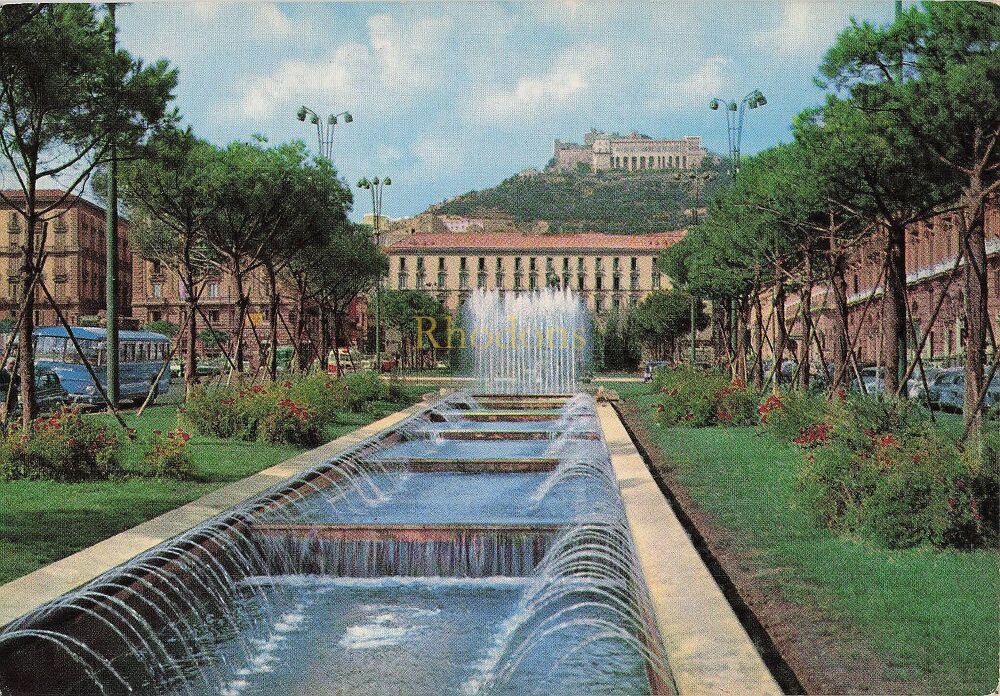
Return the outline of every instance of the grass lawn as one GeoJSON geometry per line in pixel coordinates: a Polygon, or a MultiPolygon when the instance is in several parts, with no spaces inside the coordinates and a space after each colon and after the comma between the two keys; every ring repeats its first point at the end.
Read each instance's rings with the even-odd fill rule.
{"type": "MultiPolygon", "coordinates": [[[[196,479],[192,481],[176,481],[141,478],[85,483],[58,483],[47,481],[0,481],[0,583],[7,582],[208,493],[227,484],[267,468],[303,450],[295,447],[195,435],[188,442],[195,464],[196,479]]],[[[127,423],[138,430],[137,446],[127,447],[124,453],[125,467],[138,463],[144,455],[149,436],[155,428],[165,431],[176,428],[176,406],[150,407],[137,422],[133,413],[126,414],[127,423]]],[[[376,402],[368,414],[344,414],[338,423],[327,430],[327,438],[333,439],[402,408],[407,404],[376,402]]],[[[429,389],[407,386],[405,391],[411,404],[429,389]]],[[[109,414],[94,414],[90,417],[103,421],[113,428],[119,427],[109,414]]]]}
{"type": "Polygon", "coordinates": [[[622,393],[623,398],[634,398],[647,425],[668,460],[676,466],[675,475],[699,506],[739,539],[759,567],[761,579],[776,584],[789,600],[817,608],[843,628],[854,653],[848,657],[865,658],[872,652],[884,663],[886,679],[915,682],[934,692],[969,694],[992,692],[997,686],[1000,564],[996,551],[959,552],[922,549],[891,551],[840,537],[810,523],[803,511],[796,508],[792,490],[801,457],[794,445],[782,443],[751,428],[660,428],[653,425],[652,408],[656,398],[639,384],[622,393]]]}

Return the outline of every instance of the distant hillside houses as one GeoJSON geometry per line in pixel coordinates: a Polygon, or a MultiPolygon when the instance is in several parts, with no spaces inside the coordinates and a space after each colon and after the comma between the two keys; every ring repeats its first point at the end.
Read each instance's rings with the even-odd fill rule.
{"type": "Polygon", "coordinates": [[[708,152],[703,146],[701,136],[687,136],[677,139],[654,139],[647,135],[634,132],[626,135],[615,133],[609,134],[592,129],[584,134],[583,144],[564,142],[558,139],[554,141],[553,156],[550,166],[559,171],[576,170],[581,163],[593,171],[616,170],[631,171],[673,169],[697,169],[708,152]]]}

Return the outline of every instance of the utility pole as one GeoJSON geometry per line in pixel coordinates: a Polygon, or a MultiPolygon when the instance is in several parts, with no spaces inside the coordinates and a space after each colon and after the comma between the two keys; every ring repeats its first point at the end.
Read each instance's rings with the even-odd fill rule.
{"type": "MultiPolygon", "coordinates": [[[[363,178],[358,182],[358,187],[369,190],[371,194],[372,204],[374,241],[377,247],[381,250],[381,231],[382,201],[383,187],[391,185],[391,178],[386,176],[381,178],[375,177],[371,179],[363,178]]],[[[382,338],[381,331],[381,273],[376,279],[375,302],[376,323],[375,328],[375,349],[376,371],[380,373],[382,368],[381,353],[382,338]]]]}
{"type": "MultiPolygon", "coordinates": [[[[119,356],[117,282],[118,258],[118,198],[117,175],[117,134],[115,130],[115,120],[118,104],[112,103],[112,120],[109,135],[110,160],[108,169],[106,227],[106,373],[109,407],[113,410],[118,407],[119,385],[119,356]]],[[[116,51],[116,31],[115,4],[112,2],[107,4],[110,23],[109,44],[111,56],[111,69],[114,70],[114,58],[116,51]]],[[[113,80],[117,80],[117,75],[113,75],[113,80]]]]}

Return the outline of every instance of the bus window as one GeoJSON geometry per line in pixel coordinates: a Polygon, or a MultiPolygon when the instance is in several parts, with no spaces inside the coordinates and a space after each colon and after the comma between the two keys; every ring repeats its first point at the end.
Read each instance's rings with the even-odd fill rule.
{"type": "MultiPolygon", "coordinates": [[[[93,364],[97,361],[99,345],[97,341],[85,339],[77,339],[81,349],[89,362],[93,364]]],[[[82,364],[83,362],[72,343],[68,343],[65,353],[65,363],[82,364]]]]}
{"type": "Polygon", "coordinates": [[[136,354],[136,362],[145,362],[146,344],[143,342],[138,342],[136,345],[137,349],[136,354]]]}
{"type": "Polygon", "coordinates": [[[62,337],[46,336],[37,336],[36,341],[35,356],[36,360],[44,360],[58,362],[63,362],[67,339],[62,337]]]}

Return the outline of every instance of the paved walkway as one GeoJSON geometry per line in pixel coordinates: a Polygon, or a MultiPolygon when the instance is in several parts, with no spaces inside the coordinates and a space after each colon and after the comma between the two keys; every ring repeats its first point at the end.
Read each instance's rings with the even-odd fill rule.
{"type": "Polygon", "coordinates": [[[783,693],[726,600],[649,471],[613,407],[608,404],[599,404],[598,413],[653,606],[654,613],[665,644],[667,659],[680,696],[716,695],[777,696],[783,693]]]}

